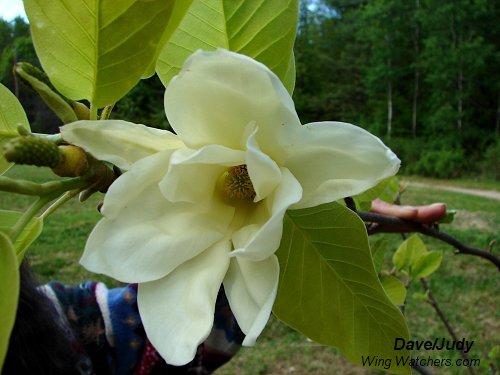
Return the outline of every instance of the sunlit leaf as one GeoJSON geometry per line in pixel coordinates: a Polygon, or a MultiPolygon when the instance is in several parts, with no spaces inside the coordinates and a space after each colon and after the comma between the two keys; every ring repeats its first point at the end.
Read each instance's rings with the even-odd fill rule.
{"type": "Polygon", "coordinates": [[[383,275],[379,278],[386,293],[392,302],[396,305],[404,305],[407,293],[407,291],[404,285],[400,280],[393,276],[389,275],[383,275]]]}
{"type": "Polygon", "coordinates": [[[435,251],[428,251],[426,246],[417,234],[410,236],[405,242],[403,242],[393,256],[393,261],[397,269],[405,272],[413,278],[419,278],[426,277],[433,273],[439,266],[441,262],[442,256],[441,252],[435,251]]]}
{"type": "MultiPolygon", "coordinates": [[[[32,218],[17,238],[13,246],[18,259],[18,263],[20,264],[25,252],[31,243],[39,236],[42,231],[43,223],[42,219],[36,218],[32,218]]],[[[8,233],[17,222],[23,213],[15,211],[0,210],[0,232],[8,233]]]]}
{"type": "MultiPolygon", "coordinates": [[[[287,324],[319,343],[340,348],[349,359],[355,363],[361,364],[362,356],[372,355],[384,358],[409,354],[394,351],[394,342],[396,337],[407,338],[408,334],[405,319],[399,310],[388,298],[379,280],[374,268],[364,224],[352,211],[337,203],[332,203],[312,208],[288,211],[285,217],[283,238],[277,253],[281,268],[278,293],[273,310],[276,316],[287,324]]],[[[391,371],[408,374],[410,369],[397,366],[392,360],[391,371]]]]}
{"type": "Polygon", "coordinates": [[[449,224],[453,222],[454,221],[457,210],[449,209],[446,210],[446,214],[443,218],[439,219],[438,223],[443,224],[449,224]]]}
{"type": "Polygon", "coordinates": [[[144,78],[150,77],[155,73],[156,63],[159,55],[163,49],[163,48],[170,39],[173,34],[186,14],[193,1],[194,0],[175,0],[175,2],[168,25],[165,29],[161,38],[158,44],[155,55],[150,65],[144,74],[144,78]]]}
{"type": "Polygon", "coordinates": [[[411,269],[411,276],[414,278],[422,278],[427,277],[438,269],[441,263],[442,257],[442,253],[438,251],[431,251],[424,254],[417,258],[413,263],[411,269]]]}
{"type": "Polygon", "coordinates": [[[247,55],[265,64],[272,70],[284,81],[289,92],[293,91],[295,72],[292,50],[297,26],[298,14],[298,0],[285,1],[279,0],[256,0],[252,1],[238,0],[195,0],[178,28],[159,56],[156,70],[164,85],[168,84],[172,77],[178,73],[187,57],[193,52],[199,49],[208,50],[223,48],[247,55]]]}
{"type": "Polygon", "coordinates": [[[7,162],[3,156],[3,145],[9,141],[10,139],[19,135],[17,129],[20,126],[28,130],[30,130],[29,122],[23,108],[16,97],[4,86],[0,83],[0,174],[2,174],[9,169],[12,164],[7,162]]]}
{"type": "Polygon", "coordinates": [[[357,208],[361,210],[369,210],[371,206],[371,202],[378,197],[383,194],[389,183],[392,178],[392,176],[381,181],[376,185],[370,189],[364,192],[353,197],[357,208]]]}
{"type": "Polygon", "coordinates": [[[114,103],[129,91],[145,73],[157,55],[157,49],[167,27],[174,4],[174,0],[76,0],[72,1],[62,0],[23,0],[29,20],[34,44],[39,58],[45,71],[58,91],[68,98],[74,100],[88,99],[96,108],[114,103]]]}
{"type": "Polygon", "coordinates": [[[400,245],[396,251],[393,256],[393,262],[397,269],[410,273],[410,268],[416,260],[427,252],[427,248],[418,235],[415,234],[410,237],[400,245]]]}
{"type": "Polygon", "coordinates": [[[8,348],[10,336],[15,320],[19,295],[19,270],[15,252],[11,242],[5,233],[0,231],[0,320],[0,371],[2,368],[8,348]]]}

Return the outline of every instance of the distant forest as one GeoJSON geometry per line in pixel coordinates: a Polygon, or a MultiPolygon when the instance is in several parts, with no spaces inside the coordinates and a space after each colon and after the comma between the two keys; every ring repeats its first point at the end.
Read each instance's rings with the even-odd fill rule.
{"type": "MultiPolygon", "coordinates": [[[[499,3],[491,0],[304,0],[300,4],[299,25],[295,47],[297,77],[294,98],[298,113],[303,122],[331,120],[350,122],[361,126],[382,138],[403,159],[403,172],[448,178],[466,175],[500,180],[500,21],[499,3]]],[[[19,96],[29,115],[34,131],[54,132],[61,124],[29,90],[12,75],[13,62],[27,61],[38,65],[26,22],[19,18],[9,22],[0,19],[0,81],[19,96]]],[[[131,121],[164,128],[168,126],[163,110],[163,85],[154,77],[143,81],[115,106],[114,113],[131,121]]]]}

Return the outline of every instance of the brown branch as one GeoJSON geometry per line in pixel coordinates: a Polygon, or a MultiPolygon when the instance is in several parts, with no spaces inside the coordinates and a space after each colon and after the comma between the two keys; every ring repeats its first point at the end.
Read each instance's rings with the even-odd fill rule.
{"type": "MultiPolygon", "coordinates": [[[[434,309],[445,326],[447,330],[455,342],[458,342],[459,340],[444,313],[435,299],[426,280],[422,277],[420,280],[423,287],[426,293],[429,303],[434,309]]],[[[468,357],[463,348],[460,352],[461,357],[465,360],[468,360],[468,357]]],[[[472,375],[476,375],[472,367],[468,367],[469,373],[472,375]]]]}
{"type": "Polygon", "coordinates": [[[491,252],[484,250],[468,246],[458,240],[450,235],[440,231],[437,226],[427,226],[413,221],[405,220],[392,216],[364,211],[357,211],[357,213],[363,221],[370,223],[367,229],[369,235],[379,233],[394,233],[417,232],[430,237],[438,239],[452,246],[456,249],[455,253],[460,254],[467,254],[480,257],[490,261],[500,270],[500,258],[491,252]]]}

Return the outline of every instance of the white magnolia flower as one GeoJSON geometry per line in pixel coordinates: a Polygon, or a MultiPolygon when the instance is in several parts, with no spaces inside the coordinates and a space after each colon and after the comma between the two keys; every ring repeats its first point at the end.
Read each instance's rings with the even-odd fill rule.
{"type": "Polygon", "coordinates": [[[186,62],[182,71],[167,87],[165,98],[166,115],[177,135],[122,121],[77,122],[62,128],[63,139],[84,148],[98,158],[112,162],[127,171],[113,183],[106,195],[102,209],[103,218],[90,235],[81,262],[88,270],[106,274],[124,282],[139,283],[138,304],[148,338],[169,364],[180,365],[189,362],[195,355],[197,346],[208,336],[212,328],[216,296],[222,283],[232,310],[245,336],[244,345],[252,345],[263,329],[269,317],[277,290],[279,267],[275,253],[281,240],[283,217],[287,209],[310,207],[360,193],[373,186],[380,180],[396,173],[400,163],[396,156],[376,137],[356,126],[335,122],[321,122],[301,125],[290,96],[278,78],[266,67],[250,58],[223,50],[213,52],[196,52],[186,62]]]}

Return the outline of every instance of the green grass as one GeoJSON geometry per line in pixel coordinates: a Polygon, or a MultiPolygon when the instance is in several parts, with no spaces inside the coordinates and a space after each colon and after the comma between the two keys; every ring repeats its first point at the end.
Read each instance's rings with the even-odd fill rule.
{"type": "Polygon", "coordinates": [[[497,180],[481,178],[460,178],[449,180],[438,179],[429,177],[416,176],[412,175],[402,176],[400,180],[409,181],[409,182],[414,181],[438,185],[443,185],[460,187],[480,189],[489,190],[498,190],[500,187],[500,182],[497,180]]]}
{"type": "MultiPolygon", "coordinates": [[[[488,353],[496,345],[500,345],[498,335],[500,331],[498,270],[485,260],[465,255],[455,255],[452,248],[436,240],[424,239],[430,250],[440,250],[444,253],[442,265],[429,279],[433,294],[460,338],[475,341],[470,358],[479,358],[483,366],[487,366],[488,353]]],[[[234,359],[217,371],[217,375],[294,374],[312,374],[319,375],[342,374],[376,374],[380,373],[358,367],[347,362],[338,350],[317,345],[279,322],[273,317],[254,347],[242,349],[234,359]]],[[[88,279],[105,281],[109,286],[118,285],[115,281],[87,272],[77,262],[83,250],[86,237],[100,216],[96,208],[103,195],[96,195],[83,204],[74,200],[62,207],[46,220],[43,233],[28,251],[33,267],[43,282],[56,279],[69,284],[75,284],[88,279]]],[[[430,189],[415,188],[410,185],[402,198],[404,204],[421,204],[442,201],[458,211],[455,221],[450,225],[443,225],[442,229],[471,246],[485,248],[492,241],[499,241],[500,213],[500,201],[430,189]]],[[[418,298],[422,291],[419,281],[411,283],[405,313],[407,317],[412,338],[428,340],[438,337],[450,338],[443,325],[430,305],[418,298]]],[[[47,170],[30,167],[16,167],[7,172],[10,177],[27,178],[39,182],[53,177],[47,170]]],[[[0,197],[0,208],[22,210],[29,204],[32,198],[1,192],[0,197]]],[[[386,256],[385,270],[390,270],[392,254],[401,242],[401,237],[397,235],[384,235],[386,256]]],[[[457,359],[458,355],[453,352],[422,352],[417,355],[457,359]]],[[[435,374],[466,374],[465,368],[454,367],[449,369],[436,369],[435,374]]],[[[485,367],[475,371],[480,374],[488,373],[485,367]]],[[[483,184],[475,188],[488,188],[483,184]]],[[[371,239],[380,238],[380,234],[371,239]]]]}

